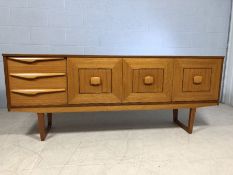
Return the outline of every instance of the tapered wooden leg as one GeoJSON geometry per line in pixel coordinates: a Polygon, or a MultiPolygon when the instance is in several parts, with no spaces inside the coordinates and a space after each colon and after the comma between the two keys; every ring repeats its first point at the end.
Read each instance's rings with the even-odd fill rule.
{"type": "Polygon", "coordinates": [[[188,126],[187,126],[178,120],[178,109],[177,112],[175,108],[173,111],[173,121],[182,128],[190,134],[192,133],[193,129],[193,127],[195,119],[196,108],[190,108],[189,115],[189,117],[188,126]]]}
{"type": "Polygon", "coordinates": [[[47,115],[48,121],[48,128],[49,130],[52,126],[52,113],[48,113],[47,115]]]}
{"type": "Polygon", "coordinates": [[[46,136],[45,120],[45,114],[43,113],[37,113],[38,119],[38,128],[40,136],[41,141],[44,141],[46,136]]]}
{"type": "Polygon", "coordinates": [[[44,141],[46,137],[49,130],[51,129],[52,125],[52,113],[48,113],[47,115],[48,121],[48,126],[46,129],[45,118],[45,114],[43,113],[37,113],[38,119],[38,128],[40,136],[41,141],[44,141]]]}
{"type": "Polygon", "coordinates": [[[173,122],[176,122],[178,119],[178,109],[173,109],[173,122]]]}
{"type": "Polygon", "coordinates": [[[193,130],[193,127],[195,119],[196,108],[191,108],[189,114],[188,130],[188,132],[191,134],[193,130]]]}

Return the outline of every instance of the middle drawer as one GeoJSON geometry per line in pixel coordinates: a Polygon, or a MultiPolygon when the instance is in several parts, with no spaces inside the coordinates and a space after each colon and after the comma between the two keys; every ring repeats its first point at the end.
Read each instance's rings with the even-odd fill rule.
{"type": "Polygon", "coordinates": [[[66,74],[64,73],[10,73],[9,76],[9,81],[10,89],[39,89],[48,88],[48,89],[52,87],[55,88],[66,88],[66,74]]]}

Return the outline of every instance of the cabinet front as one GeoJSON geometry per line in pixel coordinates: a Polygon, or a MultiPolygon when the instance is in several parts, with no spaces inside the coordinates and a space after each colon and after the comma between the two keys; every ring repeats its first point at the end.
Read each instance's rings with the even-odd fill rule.
{"type": "Polygon", "coordinates": [[[59,57],[55,58],[51,57],[10,57],[6,59],[8,74],[9,87],[9,94],[10,104],[12,107],[29,106],[36,106],[59,105],[63,105],[67,103],[66,82],[66,59],[63,57],[59,57]]]}
{"type": "Polygon", "coordinates": [[[68,58],[67,66],[68,68],[68,104],[77,104],[98,103],[121,103],[122,85],[122,58],[68,58]]]}
{"type": "Polygon", "coordinates": [[[222,59],[176,59],[174,62],[174,71],[173,96],[173,101],[192,101],[213,100],[218,100],[219,96],[220,84],[221,77],[222,59]]]}
{"type": "Polygon", "coordinates": [[[128,102],[167,102],[171,101],[172,82],[173,68],[173,60],[164,58],[131,58],[127,59],[124,59],[123,64],[123,83],[124,95],[123,102],[127,103],[128,102]]]}

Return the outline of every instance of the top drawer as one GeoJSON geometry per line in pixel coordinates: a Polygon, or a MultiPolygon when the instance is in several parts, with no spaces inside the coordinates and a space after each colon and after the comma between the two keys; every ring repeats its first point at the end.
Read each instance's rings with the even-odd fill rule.
{"type": "Polygon", "coordinates": [[[61,73],[65,73],[66,71],[66,61],[64,57],[57,57],[53,58],[45,57],[21,57],[8,57],[7,61],[8,67],[8,72],[11,73],[23,73],[21,72],[30,73],[47,73],[48,71],[51,73],[56,72],[61,73]]]}

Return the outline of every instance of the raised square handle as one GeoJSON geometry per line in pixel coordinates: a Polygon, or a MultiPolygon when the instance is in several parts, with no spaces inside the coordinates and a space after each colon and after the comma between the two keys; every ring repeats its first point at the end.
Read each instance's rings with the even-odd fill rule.
{"type": "Polygon", "coordinates": [[[99,86],[101,83],[101,78],[99,77],[91,77],[90,84],[93,86],[99,86]]]}
{"type": "Polygon", "coordinates": [[[203,77],[201,76],[194,76],[193,79],[193,83],[196,84],[201,84],[202,82],[203,77]]]}
{"type": "Polygon", "coordinates": [[[144,84],[147,85],[152,85],[154,82],[154,77],[152,76],[145,76],[144,79],[144,84]]]}

